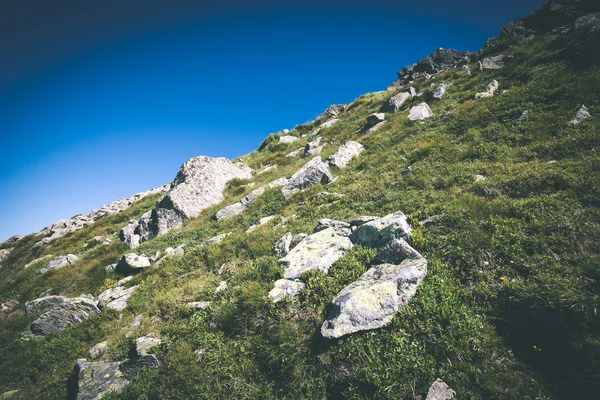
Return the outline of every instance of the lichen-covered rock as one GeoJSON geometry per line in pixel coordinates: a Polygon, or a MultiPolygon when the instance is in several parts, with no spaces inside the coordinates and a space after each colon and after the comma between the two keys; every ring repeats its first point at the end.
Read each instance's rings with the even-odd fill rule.
{"type": "Polygon", "coordinates": [[[149,259],[143,255],[138,255],[134,253],[125,254],[117,264],[115,268],[115,272],[122,274],[126,274],[137,273],[151,266],[149,259]]]}
{"type": "Polygon", "coordinates": [[[319,232],[328,228],[332,228],[338,235],[348,237],[351,233],[350,224],[344,222],[326,218],[318,221],[318,225],[314,228],[313,233],[319,232]]]}
{"type": "Polygon", "coordinates": [[[289,233],[286,234],[273,245],[273,251],[275,251],[278,255],[283,256],[287,255],[289,252],[293,237],[291,233],[287,232],[289,233]]]}
{"type": "Polygon", "coordinates": [[[431,386],[428,392],[425,400],[450,400],[454,398],[456,394],[454,390],[449,387],[444,381],[438,378],[431,386]]]}
{"type": "Polygon", "coordinates": [[[356,157],[364,150],[364,146],[358,142],[352,141],[348,141],[343,145],[332,155],[327,159],[328,164],[333,167],[344,168],[349,164],[352,159],[356,157]]]}
{"type": "Polygon", "coordinates": [[[498,89],[499,88],[499,84],[497,80],[493,80],[487,87],[485,92],[476,93],[475,98],[478,99],[492,97],[493,97],[495,93],[498,89]]]}
{"type": "Polygon", "coordinates": [[[28,313],[32,313],[45,312],[65,303],[69,303],[72,299],[62,296],[52,295],[47,296],[42,296],[38,298],[31,301],[25,303],[25,308],[28,313]]]}
{"type": "Polygon", "coordinates": [[[402,107],[412,96],[410,93],[406,92],[402,92],[393,96],[388,100],[387,109],[392,112],[396,112],[400,110],[402,107]]]}
{"type": "Polygon", "coordinates": [[[408,119],[412,121],[420,120],[424,120],[433,116],[433,112],[432,111],[427,103],[423,102],[416,106],[412,107],[409,114],[408,119]]]}
{"type": "Polygon", "coordinates": [[[332,264],[340,258],[349,250],[352,248],[352,243],[347,237],[339,236],[332,227],[313,234],[305,238],[284,257],[277,261],[285,267],[284,278],[292,280],[300,278],[303,273],[312,270],[318,270],[327,273],[332,264]]]}
{"type": "Polygon", "coordinates": [[[15,235],[13,236],[1,243],[0,242],[0,246],[4,247],[8,247],[13,246],[16,242],[22,238],[21,235],[15,235]]]}
{"type": "Polygon", "coordinates": [[[505,62],[510,58],[504,55],[499,55],[497,56],[490,57],[482,59],[482,68],[485,69],[492,70],[496,70],[501,69],[505,67],[505,62]]]}
{"type": "Polygon", "coordinates": [[[575,117],[571,122],[571,124],[576,125],[580,124],[580,123],[591,116],[588,109],[583,103],[577,112],[575,117]]]}
{"type": "Polygon", "coordinates": [[[158,335],[150,334],[145,336],[137,338],[135,342],[137,352],[139,356],[145,356],[149,354],[149,350],[153,347],[158,345],[163,342],[158,335]]]}
{"type": "Polygon", "coordinates": [[[437,86],[436,86],[433,92],[433,98],[438,99],[438,100],[442,98],[446,92],[450,85],[446,84],[447,83],[443,83],[437,86]]]}
{"type": "Polygon", "coordinates": [[[145,366],[151,369],[155,369],[159,367],[160,364],[158,358],[153,354],[147,354],[147,355],[128,360],[122,362],[119,368],[120,370],[127,379],[131,381],[138,373],[142,371],[145,366]]]}
{"type": "Polygon", "coordinates": [[[345,288],[333,299],[328,317],[322,326],[321,332],[324,337],[332,339],[356,332],[375,329],[383,327],[390,323],[399,310],[408,304],[409,300],[414,296],[427,271],[427,260],[421,259],[407,259],[399,265],[387,264],[382,264],[371,268],[356,281],[345,288]]]}
{"type": "Polygon", "coordinates": [[[73,324],[78,323],[100,312],[94,301],[87,298],[80,297],[71,299],[68,301],[58,305],[40,316],[37,320],[32,323],[29,328],[30,333],[35,336],[44,336],[52,333],[56,333],[61,331],[73,324]]]}
{"type": "Polygon", "coordinates": [[[373,216],[360,216],[349,221],[350,226],[353,228],[360,226],[368,222],[370,222],[374,220],[379,219],[379,217],[373,216]]]}
{"type": "Polygon", "coordinates": [[[411,237],[411,228],[407,222],[406,217],[402,212],[397,212],[365,223],[361,225],[353,231],[350,237],[353,243],[375,248],[384,246],[395,238],[401,238],[407,240],[411,237]]]}
{"type": "Polygon", "coordinates": [[[138,286],[134,286],[130,288],[125,288],[121,286],[116,286],[118,287],[112,289],[108,289],[101,293],[98,297],[98,306],[100,309],[107,308],[114,309],[118,311],[122,311],[127,305],[130,297],[137,287],[138,286]]]}
{"type": "Polygon", "coordinates": [[[321,184],[326,184],[332,181],[333,178],[327,164],[323,162],[321,158],[317,156],[310,161],[292,176],[287,183],[281,190],[284,197],[288,199],[295,193],[314,185],[321,184]]]}
{"type": "Polygon", "coordinates": [[[302,282],[285,279],[279,279],[274,284],[274,288],[269,292],[268,297],[270,299],[275,303],[280,301],[286,297],[293,298],[299,294],[306,284],[302,283],[302,282]]]}
{"type": "Polygon", "coordinates": [[[422,258],[422,255],[413,248],[403,239],[399,238],[394,239],[381,249],[374,259],[373,261],[377,263],[385,263],[398,265],[403,261],[407,259],[415,259],[422,258]]]}
{"type": "Polygon", "coordinates": [[[65,256],[58,256],[54,258],[43,268],[37,271],[38,274],[44,274],[49,271],[53,269],[59,269],[73,264],[80,259],[77,256],[72,254],[69,254],[65,256]]]}
{"type": "Polygon", "coordinates": [[[130,382],[119,369],[121,362],[89,362],[85,359],[81,359],[77,361],[76,370],[76,374],[78,378],[78,384],[76,396],[76,400],[94,400],[102,398],[105,394],[112,393],[120,393],[130,382]]]}
{"type": "Polygon", "coordinates": [[[304,148],[300,148],[300,149],[295,150],[285,155],[286,158],[296,158],[300,156],[302,152],[303,155],[304,148]]]}

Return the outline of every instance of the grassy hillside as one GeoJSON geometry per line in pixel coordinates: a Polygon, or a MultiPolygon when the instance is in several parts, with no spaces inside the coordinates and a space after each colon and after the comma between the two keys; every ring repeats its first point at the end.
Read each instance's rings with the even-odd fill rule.
{"type": "MultiPolygon", "coordinates": [[[[88,240],[99,234],[112,234],[153,206],[157,197],[144,199],[125,213],[103,219],[93,225],[39,249],[31,236],[20,241],[0,272],[0,301],[15,299],[21,303],[11,314],[0,319],[0,393],[20,388],[20,399],[64,399],[75,360],[89,357],[88,348],[103,340],[109,340],[109,351],[102,359],[125,359],[133,350],[135,337],[156,332],[164,338],[158,354],[162,364],[158,370],[145,370],[124,392],[107,398],[187,399],[202,398],[413,399],[440,376],[456,391],[458,399],[558,399],[587,398],[600,388],[600,322],[597,315],[600,290],[600,160],[599,103],[600,69],[596,66],[580,70],[550,56],[549,37],[538,37],[524,44],[503,44],[502,53],[515,55],[515,60],[502,70],[480,72],[473,63],[471,75],[455,69],[414,85],[424,96],[411,99],[400,112],[386,115],[387,124],[372,134],[361,133],[367,114],[380,111],[390,97],[405,89],[364,94],[339,115],[340,123],[322,131],[325,158],[350,138],[363,144],[366,150],[344,170],[332,169],[338,180],[326,186],[316,186],[285,200],[278,190],[270,189],[243,214],[227,221],[214,221],[214,212],[251,192],[248,182],[231,181],[224,202],[205,211],[183,228],[142,244],[135,252],[148,254],[184,243],[190,243],[183,258],[174,258],[133,277],[140,286],[121,315],[109,309],[57,335],[36,341],[20,341],[20,335],[37,316],[22,313],[22,304],[52,287],[67,295],[95,294],[115,285],[119,277],[103,269],[128,251],[117,239],[106,247],[88,240]],[[413,301],[386,328],[357,334],[335,341],[323,339],[319,331],[330,301],[340,290],[363,274],[376,252],[357,245],[331,268],[328,275],[313,271],[304,277],[307,285],[297,299],[273,304],[266,295],[282,272],[271,245],[285,233],[310,233],[320,218],[348,219],[362,215],[382,215],[403,210],[413,227],[413,246],[430,261],[428,275],[413,301]],[[22,267],[42,254],[81,254],[82,263],[40,276],[34,273],[40,266],[22,267]],[[436,116],[421,123],[407,120],[410,107],[427,100],[436,116]],[[246,229],[268,214],[289,218],[283,228],[279,218],[249,234],[246,229]],[[493,78],[501,84],[497,96],[474,100],[493,78]],[[582,102],[593,116],[577,126],[569,123],[582,102]],[[432,99],[432,89],[441,82],[453,84],[441,100],[432,99]],[[233,232],[222,243],[200,247],[199,242],[224,232],[233,232]],[[186,301],[214,300],[206,311],[189,310],[186,301]],[[345,195],[339,202],[312,195],[325,190],[345,195]],[[213,300],[214,290],[222,279],[230,286],[213,300]],[[417,223],[436,214],[443,217],[423,227],[417,223]],[[513,125],[512,121],[527,109],[529,118],[513,125]],[[144,316],[140,327],[130,325],[137,315],[144,316]]],[[[280,144],[271,137],[256,151],[240,159],[258,172],[266,164],[279,166],[252,179],[256,187],[297,171],[307,160],[284,157],[306,143],[307,137],[296,143],[280,144]]],[[[294,129],[290,134],[300,136],[309,133],[327,117],[294,129]]]]}

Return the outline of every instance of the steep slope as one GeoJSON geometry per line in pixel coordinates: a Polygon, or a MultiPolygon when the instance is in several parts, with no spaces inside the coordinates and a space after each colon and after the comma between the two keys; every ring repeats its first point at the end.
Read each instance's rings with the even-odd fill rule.
{"type": "MultiPolygon", "coordinates": [[[[0,393],[17,390],[15,398],[61,398],[105,391],[112,383],[123,391],[103,398],[374,398],[389,399],[425,397],[433,381],[440,377],[462,398],[550,399],[593,398],[600,388],[600,323],[597,316],[600,272],[600,172],[598,118],[600,8],[596,1],[553,1],[527,18],[503,27],[500,37],[489,41],[480,52],[470,54],[441,50],[398,73],[398,79],[388,90],[367,94],[348,105],[332,106],[313,122],[268,137],[257,150],[239,159],[255,172],[251,178],[229,180],[220,202],[185,220],[185,225],[140,244],[135,250],[140,260],[121,257],[133,250],[116,239],[107,244],[92,238],[111,236],[155,207],[159,194],[144,198],[130,208],[38,247],[35,235],[1,246],[7,253],[0,269],[0,393]],[[330,339],[328,325],[345,306],[343,295],[369,286],[377,269],[397,283],[397,255],[403,252],[407,260],[427,260],[426,272],[413,279],[410,296],[394,298],[393,314],[384,316],[385,323],[330,339]],[[92,293],[101,312],[40,339],[23,340],[21,335],[35,320],[86,293],[92,293]],[[278,262],[287,252],[310,246],[302,235],[315,232],[329,244],[334,236],[339,247],[334,260],[312,259],[315,265],[299,275],[285,275],[289,264],[278,262]],[[398,221],[391,235],[406,242],[401,252],[382,253],[389,230],[364,230],[364,236],[355,228],[401,211],[407,226],[398,221]],[[79,255],[77,263],[36,275],[49,259],[24,266],[43,255],[79,255]],[[129,278],[106,266],[117,263],[132,263],[129,278]],[[111,378],[90,390],[89,375],[111,378]],[[279,292],[269,295],[281,278],[289,278],[279,292]],[[342,147],[355,150],[351,156],[337,152],[342,147]],[[218,213],[230,205],[235,212],[218,213]]],[[[437,381],[430,393],[444,387],[437,381]]]]}

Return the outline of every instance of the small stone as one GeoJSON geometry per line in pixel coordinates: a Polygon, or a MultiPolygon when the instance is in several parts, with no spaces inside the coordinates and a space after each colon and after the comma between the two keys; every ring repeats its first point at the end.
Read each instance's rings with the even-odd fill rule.
{"type": "Polygon", "coordinates": [[[505,62],[511,57],[509,57],[502,55],[492,57],[484,58],[482,62],[482,69],[494,70],[498,70],[504,68],[505,66],[505,62]]]}
{"type": "Polygon", "coordinates": [[[285,279],[279,279],[274,284],[274,288],[269,292],[268,297],[275,303],[280,301],[286,297],[293,298],[297,296],[301,291],[304,288],[305,284],[301,282],[285,279]]]}
{"type": "Polygon", "coordinates": [[[348,141],[343,145],[331,156],[327,160],[328,164],[333,167],[344,168],[349,164],[351,160],[359,155],[364,150],[364,146],[358,142],[352,141],[348,141]]]}
{"type": "Polygon", "coordinates": [[[187,306],[193,309],[198,310],[204,310],[208,308],[210,306],[211,302],[209,301],[199,301],[197,302],[190,302],[186,303],[187,306]]]}
{"type": "Polygon", "coordinates": [[[131,281],[132,279],[133,281],[133,276],[129,276],[125,278],[120,280],[117,282],[117,286],[122,286],[131,281]]]}
{"type": "Polygon", "coordinates": [[[319,232],[328,228],[332,228],[338,235],[348,237],[351,233],[350,224],[344,222],[326,218],[318,221],[318,225],[314,228],[313,233],[319,232]]]}
{"type": "Polygon", "coordinates": [[[454,398],[456,394],[454,390],[449,387],[445,382],[438,378],[431,386],[428,392],[425,400],[450,400],[454,398]]]}
{"type": "Polygon", "coordinates": [[[435,88],[433,92],[433,97],[438,100],[442,98],[446,92],[449,86],[448,84],[442,83],[435,88]]]}
{"type": "Polygon", "coordinates": [[[513,118],[512,121],[511,121],[513,125],[516,124],[518,124],[528,119],[529,114],[530,113],[526,110],[522,112],[519,117],[513,118]]]}
{"type": "Polygon", "coordinates": [[[216,298],[219,293],[227,289],[228,287],[227,281],[221,281],[220,283],[215,290],[212,296],[216,298]]]}
{"type": "Polygon", "coordinates": [[[572,125],[577,125],[584,121],[586,119],[590,117],[591,117],[591,115],[588,109],[583,103],[577,112],[575,117],[571,122],[572,125]]]}
{"type": "Polygon", "coordinates": [[[47,266],[37,271],[37,274],[44,274],[49,271],[53,269],[60,269],[66,266],[73,264],[80,259],[73,254],[69,254],[65,256],[58,256],[51,260],[47,265],[47,266]]]}
{"type": "Polygon", "coordinates": [[[281,190],[284,197],[288,199],[295,193],[317,184],[326,184],[331,182],[334,179],[329,170],[328,164],[324,163],[321,158],[317,156],[310,161],[292,176],[287,183],[281,190]]]}
{"type": "Polygon", "coordinates": [[[487,87],[486,92],[481,92],[476,94],[475,97],[477,99],[492,97],[498,89],[499,88],[499,84],[497,80],[493,80],[487,87]]]}
{"type": "Polygon", "coordinates": [[[115,272],[122,274],[128,274],[137,273],[151,266],[149,259],[143,255],[138,255],[134,253],[128,253],[122,257],[115,267],[115,272]]]}

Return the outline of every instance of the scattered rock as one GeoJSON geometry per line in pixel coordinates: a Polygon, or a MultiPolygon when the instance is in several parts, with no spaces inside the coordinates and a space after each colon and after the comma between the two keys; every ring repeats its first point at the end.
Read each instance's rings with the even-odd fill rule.
{"type": "Polygon", "coordinates": [[[591,116],[588,109],[583,103],[577,112],[575,117],[571,122],[572,125],[577,125],[579,124],[587,118],[591,117],[591,116]]]}
{"type": "Polygon", "coordinates": [[[433,98],[438,99],[438,100],[442,98],[449,87],[451,85],[443,83],[437,86],[436,86],[433,92],[433,98]]]}
{"type": "Polygon", "coordinates": [[[437,221],[445,217],[445,214],[437,214],[439,215],[434,215],[424,220],[420,221],[419,220],[419,225],[423,227],[430,225],[436,221],[437,221]]]}
{"type": "Polygon", "coordinates": [[[83,297],[69,299],[61,304],[57,304],[54,308],[41,315],[38,319],[31,324],[25,336],[44,336],[53,333],[60,332],[72,324],[81,322],[91,316],[99,313],[100,311],[97,307],[94,301],[83,297]]]}
{"type": "Polygon", "coordinates": [[[279,279],[274,284],[274,288],[269,292],[268,297],[275,303],[279,302],[285,297],[293,298],[299,294],[306,284],[296,281],[285,279],[279,279]]]}
{"type": "Polygon", "coordinates": [[[408,167],[402,170],[402,175],[406,175],[412,172],[412,166],[408,166],[408,167]]]}
{"type": "Polygon", "coordinates": [[[495,92],[499,89],[499,84],[497,80],[493,80],[487,87],[486,92],[481,92],[476,94],[475,97],[477,99],[485,98],[494,96],[495,92]]]}
{"type": "Polygon", "coordinates": [[[146,256],[142,255],[138,255],[134,253],[125,254],[117,264],[115,268],[115,272],[122,274],[129,274],[141,272],[143,270],[150,267],[150,261],[146,256]]]}
{"type": "Polygon", "coordinates": [[[279,137],[279,143],[292,143],[300,139],[296,138],[298,137],[290,136],[283,136],[279,137]]]}
{"type": "Polygon", "coordinates": [[[485,69],[492,70],[497,70],[501,69],[505,67],[505,63],[510,57],[502,55],[492,57],[484,58],[482,62],[482,67],[485,71],[485,69]]]}
{"type": "Polygon", "coordinates": [[[269,216],[261,218],[259,221],[259,223],[251,226],[246,230],[246,233],[250,233],[254,231],[259,228],[259,227],[268,223],[275,218],[277,217],[273,215],[274,216],[269,216]]]}
{"type": "Polygon", "coordinates": [[[353,228],[360,226],[368,222],[375,221],[373,220],[379,219],[379,217],[371,216],[360,216],[349,221],[350,226],[353,228]]]}
{"type": "Polygon", "coordinates": [[[117,264],[118,263],[112,263],[114,264],[110,264],[106,266],[105,265],[105,270],[107,273],[115,271],[117,264]]]}
{"type": "Polygon", "coordinates": [[[191,308],[197,310],[204,310],[208,308],[210,306],[211,302],[209,301],[200,301],[196,302],[188,302],[186,305],[191,308]]]}
{"type": "Polygon", "coordinates": [[[108,289],[101,293],[98,297],[98,306],[100,309],[107,308],[114,309],[118,311],[122,311],[127,306],[129,299],[134,291],[139,286],[134,286],[130,288],[125,288],[121,286],[116,286],[118,287],[112,289],[108,289]]]}
{"type": "Polygon", "coordinates": [[[358,156],[364,149],[363,145],[357,142],[353,141],[348,141],[343,145],[332,155],[326,160],[329,166],[341,168],[345,168],[350,162],[353,158],[358,156]]]}
{"type": "Polygon", "coordinates": [[[302,152],[303,154],[304,148],[300,148],[285,155],[286,158],[295,158],[299,157],[302,152]]]}
{"type": "Polygon", "coordinates": [[[132,280],[133,280],[133,276],[129,276],[122,279],[117,282],[117,286],[124,286],[124,285],[132,280]]]}
{"type": "Polygon", "coordinates": [[[422,103],[418,105],[413,107],[412,107],[409,114],[408,119],[412,121],[419,120],[424,120],[433,116],[433,113],[427,103],[422,103]]]}
{"type": "Polygon", "coordinates": [[[26,269],[33,265],[37,263],[53,257],[52,255],[45,255],[41,257],[34,260],[30,262],[24,266],[24,269],[26,269]]]}
{"type": "Polygon", "coordinates": [[[284,257],[277,262],[285,266],[284,279],[299,279],[303,273],[308,271],[317,269],[325,273],[327,273],[332,264],[344,255],[348,250],[352,248],[352,242],[346,237],[337,235],[333,228],[328,228],[313,234],[305,238],[284,257]]]}
{"type": "Polygon", "coordinates": [[[20,389],[15,389],[17,390],[13,390],[5,392],[1,394],[0,395],[0,400],[15,400],[19,398],[18,394],[19,396],[20,389]]]}
{"type": "Polygon", "coordinates": [[[351,241],[355,244],[360,244],[369,247],[375,248],[384,246],[394,238],[401,238],[408,241],[411,236],[411,228],[408,224],[405,215],[401,212],[397,212],[365,223],[361,225],[353,231],[350,237],[351,241]]]}
{"type": "Polygon", "coordinates": [[[321,184],[326,184],[332,181],[333,179],[327,164],[323,162],[321,158],[317,156],[310,161],[292,176],[287,183],[281,190],[284,197],[288,199],[295,193],[314,185],[321,184]]]}
{"type": "Polygon", "coordinates": [[[296,235],[292,238],[291,248],[293,248],[307,237],[309,236],[308,234],[304,233],[300,233],[296,235]]]}
{"type": "Polygon", "coordinates": [[[469,53],[460,53],[453,49],[446,49],[440,48],[428,56],[420,60],[415,64],[406,67],[397,73],[399,79],[390,86],[397,87],[408,84],[417,80],[428,79],[440,72],[451,69],[461,67],[469,62],[469,53]]]}
{"type": "Polygon", "coordinates": [[[131,381],[138,373],[142,371],[145,366],[151,369],[155,369],[159,367],[160,363],[154,354],[148,354],[134,359],[124,361],[120,366],[121,371],[127,379],[131,381]]]}
{"type": "Polygon", "coordinates": [[[330,339],[361,331],[376,329],[383,327],[390,323],[399,310],[408,304],[409,300],[414,296],[427,271],[427,260],[421,259],[407,259],[399,265],[387,264],[382,264],[371,268],[356,281],[345,288],[333,299],[328,317],[321,329],[322,336],[330,339]]]}
{"type": "Polygon", "coordinates": [[[201,243],[200,246],[201,247],[207,246],[208,245],[221,243],[227,236],[231,234],[231,232],[227,233],[220,234],[201,243]]]}
{"type": "Polygon", "coordinates": [[[44,274],[50,270],[54,269],[58,269],[74,264],[80,258],[72,254],[69,254],[65,256],[58,256],[51,260],[47,265],[47,266],[37,271],[37,274],[44,274]]]}
{"type": "Polygon", "coordinates": [[[277,255],[283,256],[287,255],[289,252],[293,237],[291,233],[287,232],[289,233],[286,234],[273,245],[273,251],[275,251],[277,255]]]}
{"type": "Polygon", "coordinates": [[[516,124],[518,124],[528,119],[529,114],[530,113],[526,110],[522,112],[519,117],[513,118],[512,121],[511,121],[513,125],[516,124]]]}
{"type": "Polygon", "coordinates": [[[418,94],[416,88],[412,86],[411,85],[408,89],[408,93],[413,97],[418,97],[418,94]]]}
{"type": "MultiPolygon", "coordinates": [[[[85,359],[79,359],[76,364],[75,371],[78,378],[77,395],[77,400],[86,400],[99,399],[108,393],[118,393],[130,383],[123,375],[119,368],[122,362],[89,362],[85,359]]],[[[74,398],[72,396],[67,398],[74,398]]]]}
{"type": "Polygon", "coordinates": [[[9,247],[13,246],[16,242],[22,238],[21,235],[15,235],[13,236],[1,243],[0,242],[0,246],[5,247],[9,247]]]}
{"type": "Polygon", "coordinates": [[[98,356],[107,352],[108,350],[108,341],[104,341],[99,343],[92,347],[89,351],[90,356],[94,358],[98,356]]]}
{"type": "MultiPolygon", "coordinates": [[[[387,109],[392,112],[396,112],[400,110],[405,103],[413,96],[411,93],[406,92],[402,92],[393,96],[388,100],[387,109]]],[[[411,87],[413,90],[415,89],[411,87]]],[[[415,93],[416,95],[416,90],[415,93]]]]}
{"type": "Polygon", "coordinates": [[[321,141],[321,137],[317,137],[312,141],[306,144],[304,150],[303,157],[306,158],[317,155],[321,153],[324,147],[323,145],[320,145],[321,141]]]}
{"type": "Polygon", "coordinates": [[[339,115],[339,114],[345,110],[346,105],[344,104],[331,104],[320,117],[323,116],[330,115],[334,117],[339,115]]]}
{"type": "Polygon", "coordinates": [[[43,294],[39,297],[31,301],[25,303],[25,308],[28,313],[32,313],[45,312],[54,308],[60,305],[70,302],[73,299],[62,296],[52,295],[45,295],[43,294]]]}
{"type": "Polygon", "coordinates": [[[416,259],[423,258],[422,255],[413,248],[403,239],[399,238],[400,239],[394,239],[379,251],[373,261],[376,263],[384,263],[398,265],[407,259],[416,259]]]}
{"type": "Polygon", "coordinates": [[[350,224],[343,222],[327,218],[319,220],[317,226],[314,228],[313,233],[319,232],[328,228],[332,228],[339,236],[343,236],[348,237],[351,233],[350,224]]]}
{"type": "Polygon", "coordinates": [[[431,386],[428,392],[425,400],[450,400],[454,398],[456,394],[455,391],[450,388],[445,382],[438,378],[431,386]]]}
{"type": "Polygon", "coordinates": [[[220,283],[215,290],[212,296],[216,298],[218,294],[219,293],[227,289],[228,287],[228,285],[227,281],[221,281],[220,283]]]}
{"type": "Polygon", "coordinates": [[[475,181],[476,183],[479,182],[483,181],[487,179],[487,177],[483,175],[476,175],[475,177],[475,181]]]}
{"type": "Polygon", "coordinates": [[[311,196],[310,199],[320,199],[325,198],[332,202],[339,200],[345,197],[345,195],[337,193],[332,192],[328,192],[324,191],[326,192],[322,192],[316,193],[317,194],[311,196]]]}
{"type": "Polygon", "coordinates": [[[316,129],[312,132],[311,133],[309,137],[309,141],[310,141],[314,140],[321,131],[323,129],[331,127],[336,124],[340,120],[338,119],[334,118],[332,119],[327,121],[323,123],[316,129]]]}
{"type": "Polygon", "coordinates": [[[137,354],[140,356],[145,356],[149,354],[149,350],[153,347],[158,345],[162,343],[162,341],[158,335],[153,334],[149,334],[142,337],[137,338],[135,342],[137,354]]]}
{"type": "Polygon", "coordinates": [[[224,219],[228,219],[241,214],[247,209],[242,203],[238,202],[231,205],[227,206],[220,210],[215,214],[215,218],[218,220],[224,219]]]}

